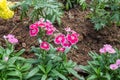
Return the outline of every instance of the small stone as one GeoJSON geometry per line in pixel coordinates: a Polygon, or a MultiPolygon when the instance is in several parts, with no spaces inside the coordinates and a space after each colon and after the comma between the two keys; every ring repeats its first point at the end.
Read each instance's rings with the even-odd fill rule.
{"type": "Polygon", "coordinates": [[[22,43],[22,47],[26,47],[26,43],[22,43]]]}

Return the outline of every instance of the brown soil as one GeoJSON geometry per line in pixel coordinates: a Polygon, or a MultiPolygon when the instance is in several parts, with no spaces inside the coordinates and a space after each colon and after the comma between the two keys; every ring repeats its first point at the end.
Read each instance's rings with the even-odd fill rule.
{"type": "MultiPolygon", "coordinates": [[[[68,58],[71,59],[79,64],[85,65],[90,58],[88,55],[89,50],[90,51],[94,51],[98,52],[101,47],[105,44],[110,44],[114,47],[116,47],[120,49],[120,27],[117,27],[113,25],[112,27],[108,27],[103,29],[99,31],[95,31],[93,25],[90,21],[90,20],[86,18],[86,17],[89,12],[90,11],[80,11],[77,7],[76,9],[72,9],[69,11],[65,12],[65,14],[62,19],[62,26],[60,27],[56,27],[61,31],[63,31],[64,28],[68,26],[72,28],[73,30],[77,31],[80,35],[79,39],[79,43],[77,44],[78,48],[78,50],[76,50],[72,49],[68,55],[68,58]]],[[[16,45],[16,49],[18,50],[24,48],[26,49],[26,53],[24,56],[27,57],[33,57],[33,54],[31,54],[27,53],[30,49],[30,47],[36,45],[34,46],[39,46],[35,37],[30,37],[29,34],[28,22],[27,19],[25,19],[21,21],[19,18],[19,16],[17,12],[13,19],[7,20],[8,21],[0,19],[0,39],[1,45],[4,45],[4,42],[3,35],[6,35],[10,33],[16,35],[16,36],[19,40],[19,44],[16,45]]]]}

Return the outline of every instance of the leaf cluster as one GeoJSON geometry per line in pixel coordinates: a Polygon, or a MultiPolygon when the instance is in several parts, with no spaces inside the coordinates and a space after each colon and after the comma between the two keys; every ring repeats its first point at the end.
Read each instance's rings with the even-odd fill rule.
{"type": "Polygon", "coordinates": [[[21,5],[21,18],[26,17],[26,16],[30,17],[30,20],[35,21],[41,19],[39,18],[44,18],[50,20],[52,22],[53,22],[57,21],[59,25],[61,22],[61,18],[63,13],[62,10],[62,4],[60,3],[56,0],[23,0],[22,4],[21,5]]]}
{"type": "Polygon", "coordinates": [[[91,11],[92,11],[90,15],[91,21],[95,24],[94,28],[97,30],[99,30],[107,26],[111,26],[113,23],[117,25],[118,27],[120,24],[120,0],[92,0],[90,5],[91,11]]]}
{"type": "Polygon", "coordinates": [[[111,70],[110,68],[110,64],[114,64],[118,58],[119,60],[120,58],[120,50],[115,50],[118,51],[114,54],[106,53],[108,54],[98,54],[94,52],[90,52],[89,54],[92,59],[91,61],[88,61],[88,65],[84,66],[80,65],[80,68],[87,72],[89,75],[88,75],[86,80],[119,80],[120,78],[120,68],[119,68],[115,70],[111,70]]]}
{"type": "Polygon", "coordinates": [[[67,10],[68,10],[76,6],[76,5],[80,5],[83,10],[85,10],[87,8],[87,4],[85,0],[59,0],[64,4],[64,8],[67,10]]]}
{"type": "Polygon", "coordinates": [[[19,51],[18,52],[14,50],[14,46],[11,44],[7,43],[7,48],[4,48],[0,46],[0,80],[24,80],[26,75],[29,71],[32,66],[30,62],[29,64],[26,59],[22,57],[19,56],[24,53],[25,50],[23,49],[19,51]]]}

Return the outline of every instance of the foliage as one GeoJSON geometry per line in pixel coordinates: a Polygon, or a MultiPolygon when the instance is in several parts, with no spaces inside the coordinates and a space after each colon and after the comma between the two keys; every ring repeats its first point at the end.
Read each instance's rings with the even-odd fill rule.
{"type": "Polygon", "coordinates": [[[86,0],[59,0],[62,1],[64,5],[66,10],[68,10],[72,8],[76,5],[80,5],[84,11],[85,8],[86,10],[87,5],[85,1],[86,0]]]}
{"type": "Polygon", "coordinates": [[[30,63],[26,62],[27,60],[24,58],[19,56],[24,53],[25,50],[23,49],[19,51],[18,52],[14,50],[14,45],[10,43],[6,40],[7,45],[6,48],[5,48],[1,46],[0,47],[0,80],[21,80],[25,79],[26,74],[27,74],[32,66],[30,63]]]}
{"type": "Polygon", "coordinates": [[[120,10],[119,12],[120,8],[120,0],[92,0],[90,6],[90,7],[92,11],[90,15],[91,21],[95,24],[94,28],[97,30],[99,30],[105,27],[105,26],[109,26],[114,23],[117,25],[120,25],[120,10]]]}
{"type": "Polygon", "coordinates": [[[67,75],[72,74],[76,77],[81,80],[83,80],[82,77],[81,78],[73,68],[76,66],[76,63],[72,62],[71,60],[69,61],[67,60],[66,55],[65,53],[58,53],[55,48],[53,48],[52,44],[51,47],[50,51],[45,51],[39,48],[32,47],[32,51],[34,51],[36,55],[37,59],[36,57],[36,62],[34,63],[34,67],[29,73],[26,78],[26,79],[33,80],[56,80],[60,79],[65,80],[72,79],[67,75]]]}
{"type": "Polygon", "coordinates": [[[63,13],[62,10],[62,4],[60,3],[56,0],[24,0],[21,5],[22,10],[21,14],[21,18],[22,18],[28,15],[30,18],[30,19],[34,21],[39,20],[39,18],[43,17],[44,18],[50,20],[52,22],[53,22],[57,21],[59,25],[61,22],[61,18],[63,13]]]}
{"type": "MultiPolygon", "coordinates": [[[[91,61],[88,61],[88,65],[84,66],[80,65],[80,68],[87,72],[89,75],[88,75],[86,80],[119,80],[120,78],[120,70],[119,65],[120,65],[119,61],[120,57],[120,50],[116,49],[116,51],[113,51],[116,53],[109,53],[109,52],[98,54],[94,52],[90,52],[89,54],[92,59],[91,61]]],[[[110,48],[106,48],[109,49],[110,52],[110,48]]],[[[100,53],[102,50],[101,48],[100,53]]]]}

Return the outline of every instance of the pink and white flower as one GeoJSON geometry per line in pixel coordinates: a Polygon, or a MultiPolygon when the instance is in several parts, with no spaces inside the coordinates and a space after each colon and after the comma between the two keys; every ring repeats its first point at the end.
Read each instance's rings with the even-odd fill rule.
{"type": "Polygon", "coordinates": [[[41,42],[40,44],[40,48],[46,50],[47,52],[50,48],[50,47],[49,43],[45,42],[41,42]]]}
{"type": "Polygon", "coordinates": [[[62,44],[60,43],[65,42],[65,35],[61,34],[60,34],[56,36],[54,40],[55,44],[62,44]]]}
{"type": "Polygon", "coordinates": [[[46,31],[46,35],[52,35],[56,29],[57,28],[51,27],[49,28],[47,28],[46,31]]]}
{"type": "Polygon", "coordinates": [[[29,29],[33,29],[38,28],[38,25],[34,24],[31,24],[29,27],[29,29]]]}
{"type": "Polygon", "coordinates": [[[35,29],[30,29],[29,33],[31,37],[32,36],[36,36],[38,34],[39,30],[39,28],[33,28],[35,29]]]}
{"type": "Polygon", "coordinates": [[[61,45],[66,48],[67,47],[71,47],[72,44],[68,41],[66,40],[62,42],[61,45]]]}
{"type": "Polygon", "coordinates": [[[78,41],[78,35],[76,34],[67,34],[67,39],[72,45],[77,43],[78,41]]]}
{"type": "Polygon", "coordinates": [[[36,26],[37,24],[37,26],[42,28],[45,27],[45,23],[40,21],[38,21],[34,23],[36,26]]]}
{"type": "Polygon", "coordinates": [[[119,68],[118,67],[116,64],[111,64],[110,67],[111,70],[115,70],[119,68]]]}
{"type": "Polygon", "coordinates": [[[65,48],[61,47],[59,47],[58,46],[57,51],[62,52],[66,51],[65,50],[65,48]]]}

